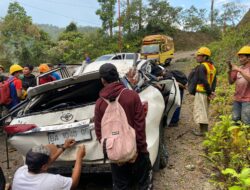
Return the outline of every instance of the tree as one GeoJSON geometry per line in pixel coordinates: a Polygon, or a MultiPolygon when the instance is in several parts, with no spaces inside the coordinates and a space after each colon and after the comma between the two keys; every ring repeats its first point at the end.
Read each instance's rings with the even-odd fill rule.
{"type": "Polygon", "coordinates": [[[109,30],[109,34],[112,39],[113,35],[113,30],[114,22],[115,8],[116,0],[98,0],[99,4],[100,4],[101,8],[96,11],[96,14],[100,16],[100,18],[102,21],[102,27],[104,31],[105,31],[109,30]]]}
{"type": "Polygon", "coordinates": [[[73,32],[71,31],[77,32],[78,30],[76,24],[73,22],[71,22],[66,28],[65,32],[73,32]]]}
{"type": "Polygon", "coordinates": [[[0,43],[3,50],[2,57],[8,60],[9,63],[16,63],[25,64],[27,63],[32,64],[36,64],[40,61],[46,58],[41,54],[35,52],[33,51],[37,49],[33,47],[35,46],[44,44],[44,40],[46,40],[48,45],[50,43],[48,38],[44,38],[42,33],[37,26],[33,25],[31,17],[27,16],[25,9],[16,2],[10,3],[7,14],[3,19],[0,28],[0,43]]]}
{"type": "Polygon", "coordinates": [[[169,3],[170,2],[159,0],[149,0],[149,5],[147,9],[147,22],[148,20],[147,26],[147,30],[154,33],[163,32],[171,32],[174,27],[175,23],[179,23],[179,14],[182,9],[179,7],[171,7],[169,3]]]}
{"type": "Polygon", "coordinates": [[[244,8],[240,5],[233,2],[231,2],[223,4],[223,13],[221,17],[223,18],[224,22],[224,26],[232,24],[234,26],[235,26],[235,22],[240,20],[240,18],[241,18],[244,11],[244,8]]]}
{"type": "Polygon", "coordinates": [[[143,17],[144,19],[146,16],[146,8],[142,6],[142,4],[141,0],[133,0],[131,1],[127,0],[126,3],[124,10],[122,13],[122,17],[123,23],[122,21],[123,27],[123,31],[129,35],[133,32],[137,32],[142,30],[143,29],[142,24],[144,21],[143,17]]]}
{"type": "Polygon", "coordinates": [[[182,14],[183,18],[183,25],[185,30],[190,31],[197,31],[199,30],[206,25],[207,21],[206,16],[206,9],[197,9],[196,7],[192,6],[188,9],[184,10],[182,14]]]}

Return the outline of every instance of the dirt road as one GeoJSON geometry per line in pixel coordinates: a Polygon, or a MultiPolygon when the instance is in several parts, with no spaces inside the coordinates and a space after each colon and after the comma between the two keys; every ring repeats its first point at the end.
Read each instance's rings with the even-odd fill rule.
{"type": "MultiPolygon", "coordinates": [[[[168,128],[165,131],[166,144],[170,157],[168,167],[158,172],[154,173],[154,189],[159,190],[213,190],[212,185],[208,182],[210,173],[206,166],[204,159],[199,155],[203,154],[201,144],[203,139],[200,137],[196,137],[190,132],[196,126],[192,120],[193,97],[186,93],[184,97],[181,113],[181,118],[178,127],[168,128]]],[[[15,170],[22,164],[22,158],[17,152],[12,149],[10,152],[10,169],[6,169],[6,162],[4,138],[2,135],[0,138],[1,143],[0,146],[0,163],[3,168],[8,181],[11,181],[15,170]]],[[[111,175],[99,175],[97,176],[83,176],[79,189],[97,189],[104,190],[111,189],[111,175]]],[[[186,59],[191,59],[194,52],[190,51],[190,52],[178,52],[175,59],[176,62],[172,64],[171,68],[178,69],[188,73],[192,67],[191,62],[186,59]]]]}

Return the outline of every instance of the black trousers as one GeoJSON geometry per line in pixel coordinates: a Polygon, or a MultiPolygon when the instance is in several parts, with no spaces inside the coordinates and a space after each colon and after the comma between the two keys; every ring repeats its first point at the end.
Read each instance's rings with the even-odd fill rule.
{"type": "Polygon", "coordinates": [[[134,185],[140,190],[151,190],[152,188],[152,168],[151,163],[149,157],[149,153],[139,153],[137,158],[135,162],[133,163],[126,163],[120,166],[116,164],[111,164],[112,175],[113,183],[113,190],[130,190],[134,185]]]}

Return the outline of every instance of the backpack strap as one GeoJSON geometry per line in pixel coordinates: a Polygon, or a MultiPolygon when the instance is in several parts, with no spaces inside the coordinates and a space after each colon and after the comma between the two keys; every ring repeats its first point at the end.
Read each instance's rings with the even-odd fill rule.
{"type": "MultiPolygon", "coordinates": [[[[123,88],[117,97],[116,98],[115,100],[117,103],[123,91],[127,89],[125,87],[124,90],[123,88]]],[[[109,100],[102,97],[101,98],[108,104],[111,102],[109,100]]]]}
{"type": "Polygon", "coordinates": [[[15,79],[15,77],[11,77],[6,80],[9,82],[10,85],[15,79]]]}
{"type": "Polygon", "coordinates": [[[107,138],[105,138],[103,142],[103,147],[104,161],[104,165],[106,162],[106,161],[108,158],[106,146],[107,138]]]}
{"type": "Polygon", "coordinates": [[[124,89],[123,88],[117,97],[115,101],[118,102],[118,101],[120,97],[124,90],[125,91],[126,89],[125,87],[124,89]]]}

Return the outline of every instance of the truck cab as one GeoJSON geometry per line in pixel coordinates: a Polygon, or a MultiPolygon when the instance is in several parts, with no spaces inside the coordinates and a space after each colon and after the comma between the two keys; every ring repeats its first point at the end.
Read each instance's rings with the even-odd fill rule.
{"type": "Polygon", "coordinates": [[[141,54],[142,58],[149,59],[157,59],[159,64],[166,66],[170,65],[170,63],[172,59],[174,56],[174,43],[172,38],[168,36],[164,35],[151,35],[144,37],[142,41],[141,52],[141,54]]]}

